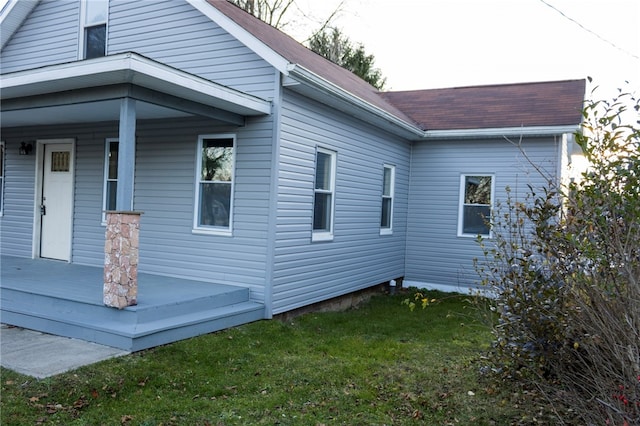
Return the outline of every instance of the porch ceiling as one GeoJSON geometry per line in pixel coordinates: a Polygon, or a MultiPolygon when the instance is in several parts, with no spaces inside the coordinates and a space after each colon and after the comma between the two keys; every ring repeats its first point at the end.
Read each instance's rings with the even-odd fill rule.
{"type": "Polygon", "coordinates": [[[119,98],[130,97],[138,100],[136,111],[138,119],[159,119],[200,115],[239,125],[243,124],[245,116],[267,115],[272,111],[270,102],[164,65],[133,53],[126,53],[106,57],[50,66],[1,75],[0,88],[2,92],[2,127],[30,125],[53,124],[117,120],[119,116],[119,98]]]}

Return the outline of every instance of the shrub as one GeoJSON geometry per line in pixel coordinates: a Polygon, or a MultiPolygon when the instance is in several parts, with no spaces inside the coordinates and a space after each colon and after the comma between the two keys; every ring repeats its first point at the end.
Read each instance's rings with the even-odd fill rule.
{"type": "MultiPolygon", "coordinates": [[[[510,198],[497,209],[492,221],[494,236],[492,240],[479,240],[486,256],[476,266],[486,290],[496,296],[490,304],[495,320],[493,328],[495,343],[489,358],[502,379],[509,378],[536,384],[548,401],[566,408],[588,424],[640,424],[640,118],[640,102],[631,94],[621,92],[612,101],[589,101],[583,111],[584,119],[582,131],[574,135],[589,163],[589,168],[578,181],[562,187],[549,178],[547,188],[533,188],[522,203],[510,198]]],[[[559,418],[568,410],[557,410],[559,418]]]]}

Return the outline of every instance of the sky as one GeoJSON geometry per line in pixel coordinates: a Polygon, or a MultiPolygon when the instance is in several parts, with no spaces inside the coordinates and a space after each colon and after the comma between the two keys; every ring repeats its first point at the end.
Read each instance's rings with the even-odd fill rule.
{"type": "MultiPolygon", "coordinates": [[[[573,79],[592,77],[594,82],[589,89],[597,85],[603,95],[621,87],[640,93],[640,0],[343,0],[343,6],[334,23],[354,42],[363,43],[366,52],[375,55],[375,64],[387,79],[386,90],[404,90],[573,79]]],[[[341,0],[296,0],[298,5],[307,15],[320,19],[327,16],[340,4],[341,0]]],[[[315,29],[307,21],[306,25],[286,29],[295,38],[302,40],[315,29]]]]}
{"type": "Polygon", "coordinates": [[[340,10],[334,22],[354,43],[363,43],[366,52],[375,56],[375,65],[387,79],[385,90],[405,90],[572,79],[594,78],[588,90],[598,85],[603,98],[621,88],[640,93],[640,0],[295,0],[298,10],[294,10],[286,32],[302,42],[342,3],[340,10]]]}

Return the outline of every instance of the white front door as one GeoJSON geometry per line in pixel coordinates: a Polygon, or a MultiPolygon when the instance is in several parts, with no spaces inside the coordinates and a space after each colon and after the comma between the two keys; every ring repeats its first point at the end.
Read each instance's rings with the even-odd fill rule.
{"type": "Polygon", "coordinates": [[[43,154],[42,193],[38,210],[41,220],[40,243],[40,257],[69,261],[71,252],[71,237],[73,206],[73,143],[45,143],[43,154]]]}

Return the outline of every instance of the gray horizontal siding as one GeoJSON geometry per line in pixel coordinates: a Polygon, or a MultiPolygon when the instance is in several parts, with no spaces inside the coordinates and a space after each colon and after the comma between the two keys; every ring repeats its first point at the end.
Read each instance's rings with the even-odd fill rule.
{"type": "Polygon", "coordinates": [[[91,265],[102,265],[104,261],[104,240],[105,229],[101,224],[102,218],[103,182],[105,147],[105,139],[118,136],[118,123],[111,123],[99,123],[86,126],[67,128],[60,126],[55,127],[58,131],[66,133],[66,137],[76,137],[76,145],[74,219],[74,226],[72,250],[72,261],[75,263],[91,265]]]}
{"type": "Polygon", "coordinates": [[[238,284],[252,288],[254,298],[261,300],[264,296],[267,222],[271,172],[270,161],[258,161],[253,157],[270,159],[272,131],[269,119],[253,119],[243,129],[217,128],[202,122],[178,123],[154,122],[142,123],[138,128],[135,198],[135,208],[144,212],[141,222],[141,270],[180,277],[230,284],[238,284]],[[237,141],[233,224],[233,237],[192,234],[193,219],[195,166],[197,139],[199,134],[212,134],[226,132],[236,133],[237,141]]]}
{"type": "Polygon", "coordinates": [[[289,91],[285,91],[282,118],[276,228],[275,260],[273,274],[273,312],[278,313],[347,293],[398,277],[403,275],[404,252],[410,147],[408,143],[364,124],[353,121],[344,115],[289,91]],[[334,240],[329,242],[311,242],[312,224],[313,188],[316,146],[337,151],[336,201],[334,224],[334,240]],[[380,221],[383,163],[396,164],[396,181],[394,207],[394,233],[388,236],[380,236],[380,221]]]}
{"type": "Polygon", "coordinates": [[[35,175],[35,156],[24,156],[18,155],[19,145],[23,135],[15,132],[2,132],[2,139],[5,143],[5,156],[3,214],[0,218],[0,254],[5,255],[23,257],[32,257],[32,242],[35,175]]]}
{"type": "MultiPolygon", "coordinates": [[[[132,51],[184,71],[266,99],[273,98],[275,75],[274,68],[193,7],[183,0],[157,0],[151,1],[129,0],[110,0],[107,34],[107,55],[132,51]]],[[[2,73],[73,61],[78,60],[80,29],[79,0],[42,0],[1,52],[2,73]]]]}
{"type": "MultiPolygon", "coordinates": [[[[209,120],[182,120],[142,121],[137,126],[134,209],[142,211],[140,242],[140,272],[244,286],[251,289],[252,298],[263,301],[264,297],[269,198],[271,175],[270,165],[272,132],[271,117],[250,119],[242,129],[222,127],[209,120]],[[233,236],[200,235],[192,233],[197,139],[200,134],[219,133],[236,133],[237,139],[233,227],[233,236]]],[[[72,262],[100,267],[104,260],[104,227],[101,223],[105,143],[105,139],[119,136],[117,123],[94,123],[86,125],[40,127],[29,129],[13,128],[3,131],[3,140],[7,141],[7,163],[5,193],[5,214],[1,219],[2,254],[31,257],[35,164],[35,156],[17,156],[20,139],[76,138],[76,158],[72,262]]]]}
{"type": "MultiPolygon", "coordinates": [[[[116,123],[95,123],[88,126],[43,126],[31,129],[17,128],[3,129],[3,136],[11,147],[7,153],[18,152],[19,140],[75,138],[76,142],[73,236],[72,253],[72,261],[80,264],[101,265],[104,259],[104,228],[101,224],[102,208],[103,163],[105,138],[117,136],[118,130],[116,123]]],[[[8,168],[15,169],[16,178],[19,183],[18,195],[11,189],[5,192],[5,199],[9,208],[2,220],[7,229],[3,231],[3,254],[32,257],[32,233],[36,154],[26,156],[18,156],[6,159],[8,168]],[[20,251],[9,250],[9,242],[15,240],[16,245],[20,245],[20,251]],[[29,224],[28,228],[13,226],[16,221],[29,224]],[[18,234],[16,229],[24,229],[18,234]]],[[[10,172],[9,182],[13,181],[14,172],[10,172]]],[[[14,183],[9,184],[13,189],[14,183]]]]}
{"type": "Polygon", "coordinates": [[[79,11],[80,1],[60,0],[42,0],[36,7],[2,50],[0,57],[2,73],[10,72],[77,60],[78,54],[79,20],[79,11]]]}
{"type": "Polygon", "coordinates": [[[109,54],[133,51],[171,66],[233,88],[265,98],[273,98],[275,73],[271,66],[186,2],[179,0],[147,1],[131,0],[112,0],[110,12],[108,50],[109,54]]]}
{"type": "MultiPolygon", "coordinates": [[[[482,258],[482,253],[474,238],[457,236],[460,178],[461,174],[493,174],[495,178],[495,205],[506,200],[505,187],[510,186],[513,196],[523,201],[530,183],[534,188],[543,185],[546,181],[534,168],[516,146],[505,140],[474,140],[468,141],[439,141],[416,143],[413,148],[408,223],[406,264],[406,279],[423,283],[465,288],[476,286],[478,278],[473,266],[473,258],[482,258]]],[[[556,175],[558,144],[553,138],[523,140],[523,146],[528,158],[552,176],[556,175]]]]}

